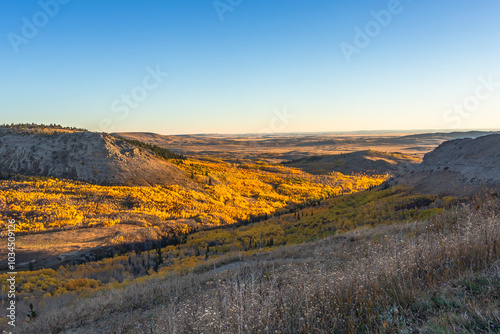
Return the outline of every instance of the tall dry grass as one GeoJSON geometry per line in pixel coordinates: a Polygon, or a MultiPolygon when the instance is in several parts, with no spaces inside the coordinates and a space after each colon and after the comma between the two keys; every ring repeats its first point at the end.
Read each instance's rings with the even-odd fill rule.
{"type": "Polygon", "coordinates": [[[500,256],[500,202],[495,200],[477,206],[465,205],[428,221],[401,225],[388,225],[370,229],[365,229],[307,244],[279,248],[274,252],[229,265],[228,270],[207,271],[143,282],[78,301],[59,310],[41,310],[38,319],[23,326],[22,333],[310,333],[372,333],[413,332],[428,320],[429,310],[422,307],[421,299],[431,291],[436,291],[452,280],[488,269],[498,264],[500,256]]]}

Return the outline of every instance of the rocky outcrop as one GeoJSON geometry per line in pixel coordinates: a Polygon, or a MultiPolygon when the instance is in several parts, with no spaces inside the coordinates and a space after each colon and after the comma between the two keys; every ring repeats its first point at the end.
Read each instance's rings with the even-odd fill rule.
{"type": "Polygon", "coordinates": [[[392,184],[407,183],[423,192],[456,195],[469,195],[474,193],[496,191],[500,190],[500,134],[493,134],[472,139],[458,139],[445,142],[424,156],[422,163],[403,174],[399,175],[389,182],[392,184]]]}
{"type": "Polygon", "coordinates": [[[496,134],[481,137],[474,139],[460,139],[445,142],[433,151],[426,154],[423,160],[422,167],[426,168],[445,169],[451,172],[457,172],[462,176],[472,181],[485,182],[500,182],[500,135],[496,134]]]}
{"type": "Polygon", "coordinates": [[[125,141],[108,134],[78,131],[68,132],[39,133],[31,131],[10,131],[3,128],[0,132],[0,172],[5,173],[45,176],[70,179],[103,185],[145,186],[150,185],[186,185],[192,182],[182,169],[175,165],[156,156],[149,150],[137,147],[125,141]]]}

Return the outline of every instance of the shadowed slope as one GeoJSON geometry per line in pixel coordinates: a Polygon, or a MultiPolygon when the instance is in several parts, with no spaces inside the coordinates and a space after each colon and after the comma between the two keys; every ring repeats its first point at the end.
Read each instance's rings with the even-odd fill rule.
{"type": "Polygon", "coordinates": [[[500,190],[500,135],[494,134],[471,139],[458,139],[445,142],[431,152],[425,155],[422,163],[407,173],[401,174],[389,183],[407,183],[422,192],[429,193],[464,195],[473,194],[483,190],[496,191],[500,190]]]}

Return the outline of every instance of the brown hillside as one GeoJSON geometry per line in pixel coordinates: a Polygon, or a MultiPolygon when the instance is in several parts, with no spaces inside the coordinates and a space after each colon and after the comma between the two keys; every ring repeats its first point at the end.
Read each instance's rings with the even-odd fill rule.
{"type": "Polygon", "coordinates": [[[107,134],[99,133],[76,131],[71,132],[57,131],[46,133],[38,131],[22,130],[13,131],[9,128],[0,130],[0,170],[3,174],[8,173],[57,177],[103,185],[145,186],[150,185],[185,185],[193,183],[185,173],[174,164],[157,157],[154,153],[146,149],[137,147],[123,140],[107,134]]]}
{"type": "Polygon", "coordinates": [[[399,183],[407,183],[421,191],[428,193],[463,195],[473,194],[482,191],[498,191],[500,187],[500,134],[493,134],[472,139],[458,139],[445,142],[431,152],[425,155],[422,163],[414,168],[390,181],[390,184],[399,183]]]}
{"type": "Polygon", "coordinates": [[[408,156],[400,154],[393,154],[368,150],[342,154],[332,155],[316,156],[294,160],[284,164],[287,166],[300,168],[305,171],[312,174],[326,174],[334,171],[349,175],[353,173],[378,174],[379,175],[387,173],[392,174],[398,171],[404,165],[411,163],[415,163],[417,160],[408,156]]]}

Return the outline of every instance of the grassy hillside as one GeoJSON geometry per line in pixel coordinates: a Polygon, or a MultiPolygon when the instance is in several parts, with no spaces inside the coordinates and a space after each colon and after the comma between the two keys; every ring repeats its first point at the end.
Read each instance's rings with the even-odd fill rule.
{"type": "Polygon", "coordinates": [[[289,161],[283,163],[284,166],[299,168],[311,174],[328,174],[332,172],[338,172],[349,175],[353,173],[358,173],[362,172],[376,175],[387,174],[392,174],[398,171],[401,165],[415,163],[419,162],[419,159],[408,155],[384,152],[380,152],[371,150],[367,150],[349,153],[333,155],[320,155],[297,159],[289,161]]]}
{"type": "Polygon", "coordinates": [[[292,245],[323,238],[359,228],[376,226],[389,222],[403,222],[428,218],[452,206],[456,201],[452,198],[441,198],[433,196],[413,195],[409,189],[401,187],[395,189],[377,190],[329,199],[292,212],[256,222],[248,222],[238,227],[234,226],[201,231],[166,239],[160,237],[155,243],[150,240],[129,245],[129,252],[99,261],[64,267],[49,272],[55,279],[50,284],[43,280],[39,280],[38,276],[47,274],[46,270],[35,271],[20,274],[20,296],[40,298],[44,295],[57,295],[70,291],[82,292],[107,286],[112,283],[126,283],[143,276],[191,270],[194,266],[210,263],[210,260],[222,258],[229,259],[245,254],[271,250],[279,246],[292,245]],[[79,280],[80,284],[73,285],[74,280],[79,280]]]}
{"type": "MultiPolygon", "coordinates": [[[[409,333],[418,331],[426,333],[496,333],[500,325],[500,295],[499,291],[500,265],[500,222],[498,218],[500,203],[497,199],[479,199],[474,203],[456,206],[426,219],[390,225],[381,224],[331,236],[313,242],[279,247],[271,246],[256,250],[221,253],[210,249],[207,257],[202,251],[198,258],[199,263],[184,264],[181,270],[152,272],[149,276],[119,284],[115,282],[91,294],[62,293],[56,297],[47,296],[33,301],[38,318],[23,324],[21,333],[108,333],[112,331],[123,333],[172,333],[217,332],[221,333],[288,332],[380,333],[409,333]]],[[[164,262],[182,260],[190,241],[177,247],[163,249],[164,262]]],[[[387,193],[375,191],[352,196],[355,201],[383,202],[389,197],[387,193]]],[[[93,285],[74,279],[67,286],[93,285]]],[[[139,254],[144,258],[153,257],[156,252],[139,254]]],[[[55,274],[47,271],[45,280],[50,281],[55,274]]],[[[131,268],[137,261],[125,258],[131,268]]],[[[60,268],[67,273],[74,272],[73,268],[60,268]]],[[[27,309],[28,297],[23,307],[27,309]]]]}
{"type": "MultiPolygon", "coordinates": [[[[424,220],[437,214],[443,214],[456,203],[456,199],[413,194],[410,189],[400,187],[392,189],[375,190],[327,199],[289,213],[258,222],[229,227],[197,232],[184,236],[175,242],[168,245],[160,240],[156,243],[134,244],[134,251],[98,261],[62,267],[56,270],[46,269],[20,273],[18,277],[19,297],[25,300],[24,307],[31,301],[39,308],[50,308],[53,303],[71,304],[75,297],[123,288],[145,281],[160,279],[190,272],[202,273],[225,265],[230,266],[277,249],[284,250],[308,240],[321,239],[355,229],[382,225],[389,222],[398,222],[402,223],[419,219],[424,220]]],[[[0,280],[4,282],[7,277],[3,275],[0,280]]]]}

